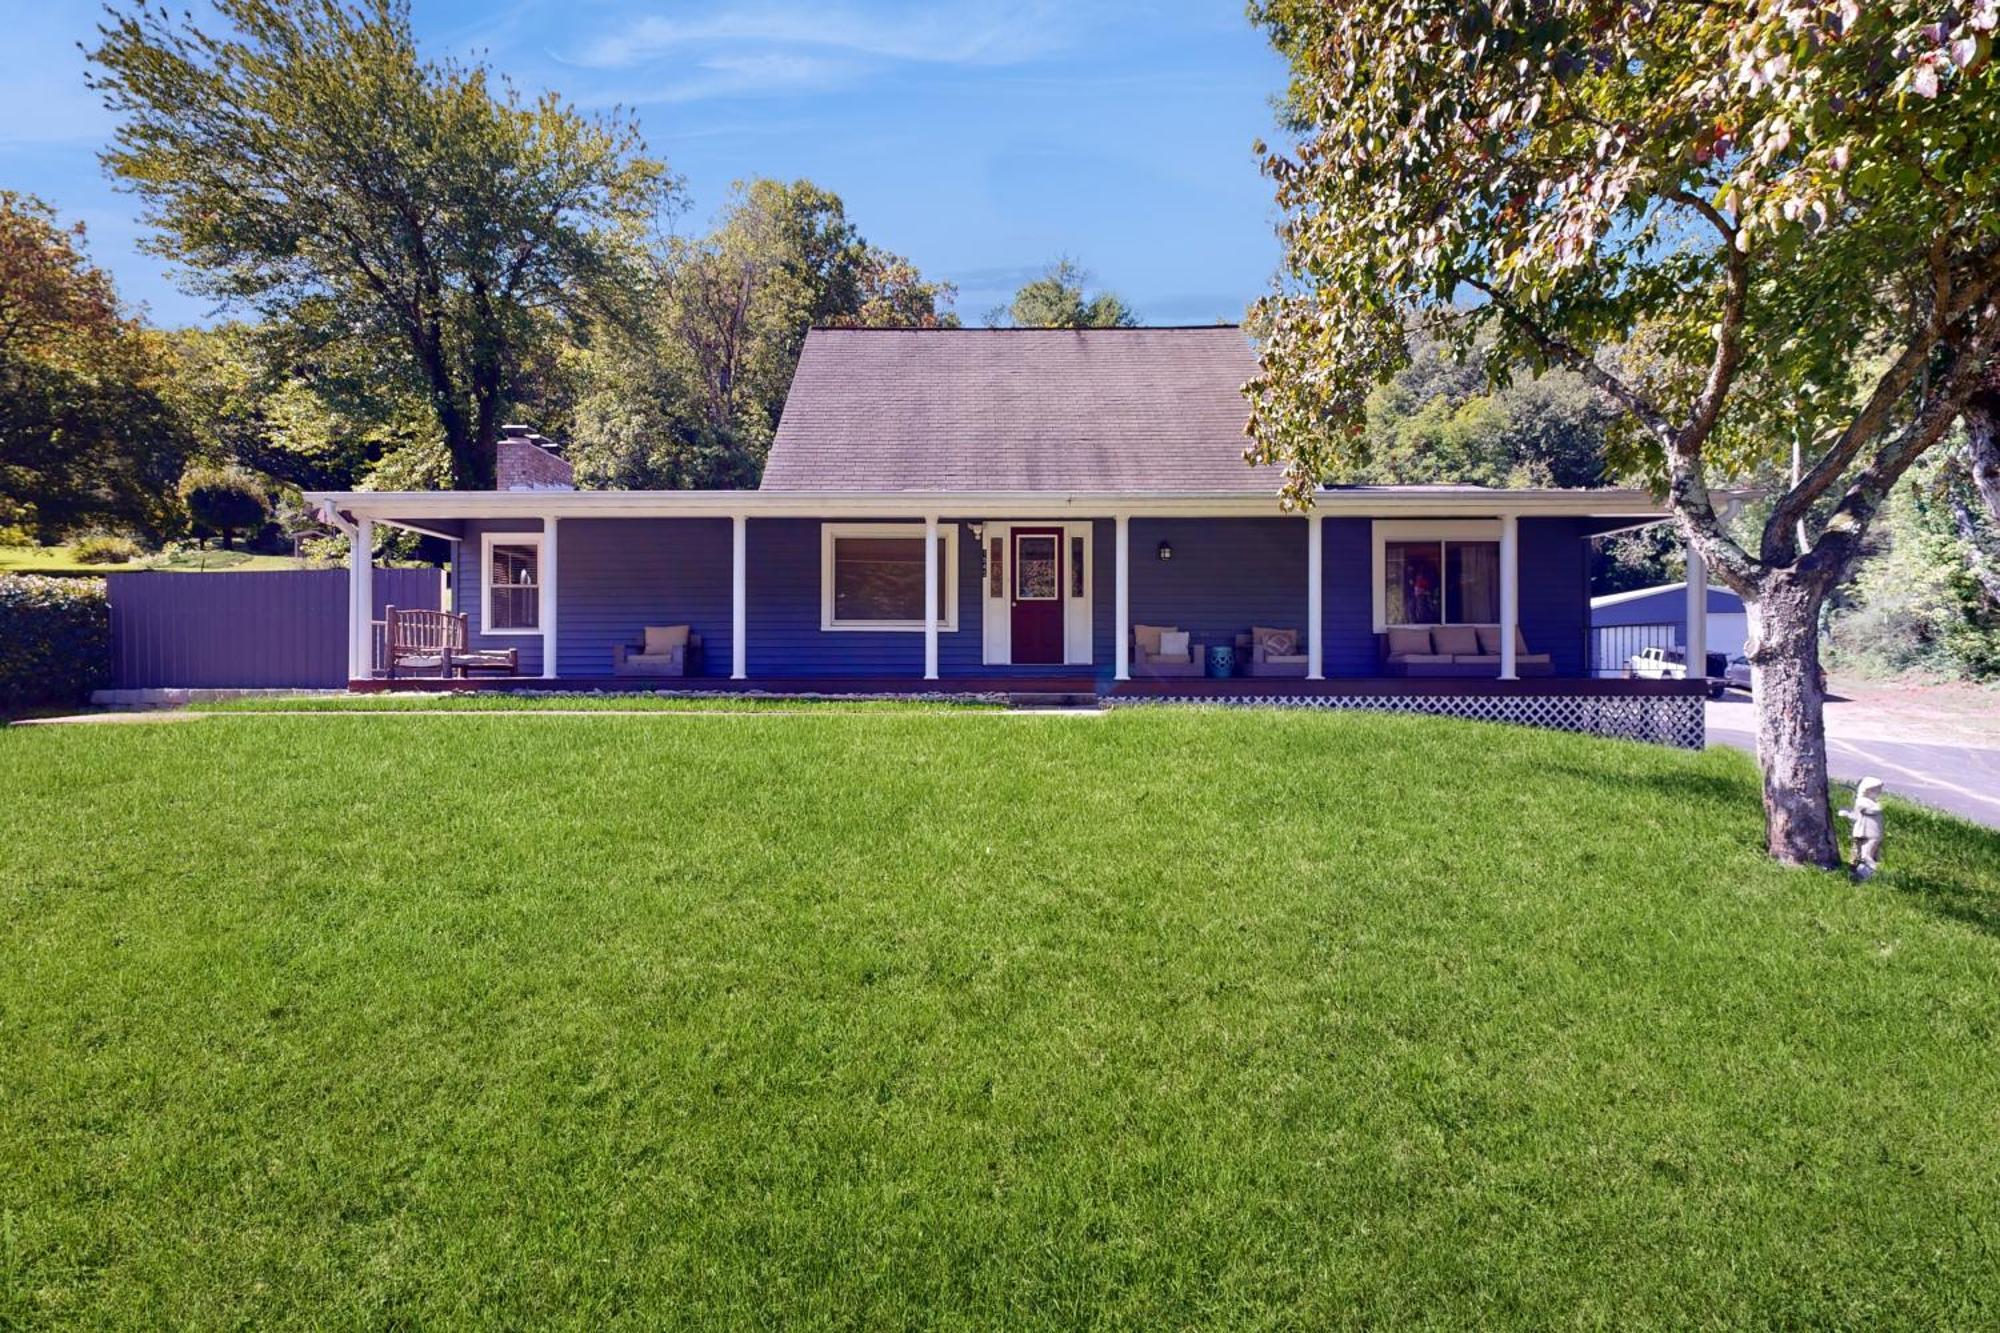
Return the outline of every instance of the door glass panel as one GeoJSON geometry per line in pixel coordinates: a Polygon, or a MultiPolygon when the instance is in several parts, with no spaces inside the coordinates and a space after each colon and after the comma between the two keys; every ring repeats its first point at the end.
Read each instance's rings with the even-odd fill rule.
{"type": "Polygon", "coordinates": [[[1085,597],[1084,575],[1084,538],[1080,535],[1070,537],[1070,597],[1075,598],[1085,597]]]}
{"type": "Polygon", "coordinates": [[[989,596],[996,599],[1004,596],[1004,568],[1005,564],[1004,539],[997,537],[990,540],[988,562],[989,596]]]}
{"type": "Polygon", "coordinates": [[[1054,600],[1060,596],[1057,562],[1059,547],[1053,535],[1029,535],[1016,538],[1016,596],[1018,600],[1054,600]]]}

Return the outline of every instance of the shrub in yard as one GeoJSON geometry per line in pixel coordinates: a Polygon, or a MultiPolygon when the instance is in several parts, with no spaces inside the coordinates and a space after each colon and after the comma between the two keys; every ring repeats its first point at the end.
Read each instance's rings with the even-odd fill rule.
{"type": "Polygon", "coordinates": [[[137,559],[143,554],[138,544],[125,536],[95,534],[76,540],[69,545],[75,561],[86,564],[110,564],[127,563],[137,559]]]}
{"type": "Polygon", "coordinates": [[[0,575],[0,713],[43,704],[70,704],[85,701],[91,690],[103,686],[109,678],[110,654],[109,615],[105,587],[101,580],[0,575]]]}

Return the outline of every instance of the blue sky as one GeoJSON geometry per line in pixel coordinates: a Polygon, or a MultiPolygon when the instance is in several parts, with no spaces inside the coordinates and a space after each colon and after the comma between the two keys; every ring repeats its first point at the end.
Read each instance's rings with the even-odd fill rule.
{"type": "MultiPolygon", "coordinates": [[[[415,26],[428,54],[481,57],[528,94],[552,88],[585,108],[623,103],[639,117],[651,149],[687,181],[687,207],[676,229],[702,230],[738,177],[807,177],[840,194],[865,236],[960,286],[959,313],[974,323],[1053,257],[1070,254],[1153,324],[1233,319],[1266,287],[1278,257],[1269,184],[1258,176],[1250,144],[1272,130],[1271,102],[1284,70],[1234,0],[930,0],[690,0],[648,4],[622,0],[414,0],[415,26]]],[[[136,205],[104,180],[95,158],[113,123],[84,87],[78,42],[92,37],[98,7],[75,0],[0,0],[9,40],[0,51],[0,186],[37,193],[90,228],[92,255],[115,274],[122,294],[168,324],[212,319],[207,303],[179,293],[161,262],[141,253],[136,205]]]]}

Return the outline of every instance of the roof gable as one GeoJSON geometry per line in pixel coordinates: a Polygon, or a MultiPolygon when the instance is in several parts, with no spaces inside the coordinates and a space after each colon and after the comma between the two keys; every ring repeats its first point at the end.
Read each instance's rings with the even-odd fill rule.
{"type": "Polygon", "coordinates": [[[1275,494],[1280,484],[1278,468],[1246,466],[1242,458],[1248,406],[1239,389],[1257,367],[1244,332],[1232,325],[1195,328],[1071,330],[813,330],[806,341],[762,480],[765,491],[1197,492],[1275,494]]]}

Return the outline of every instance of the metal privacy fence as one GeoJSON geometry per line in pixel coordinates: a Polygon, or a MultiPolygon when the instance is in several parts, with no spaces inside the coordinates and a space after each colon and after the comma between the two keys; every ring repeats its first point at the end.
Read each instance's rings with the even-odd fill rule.
{"type": "MultiPolygon", "coordinates": [[[[348,573],[346,569],[257,572],[193,573],[115,573],[108,576],[114,688],[339,688],[347,682],[348,573]]],[[[379,619],[385,606],[442,609],[444,581],[439,569],[375,569],[373,576],[373,619],[379,619]]]]}

